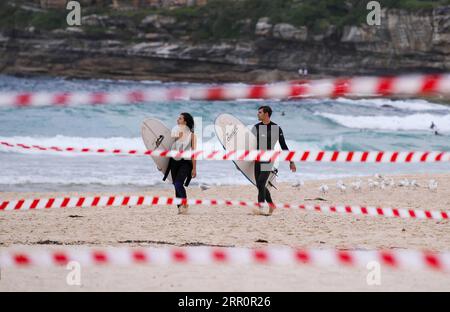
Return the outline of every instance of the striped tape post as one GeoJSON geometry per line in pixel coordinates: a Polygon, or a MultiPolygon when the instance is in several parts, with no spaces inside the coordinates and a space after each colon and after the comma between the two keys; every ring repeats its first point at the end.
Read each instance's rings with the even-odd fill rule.
{"type": "Polygon", "coordinates": [[[20,268],[38,266],[48,267],[65,265],[72,261],[78,261],[82,266],[111,265],[125,266],[136,265],[160,265],[193,264],[210,265],[214,264],[231,265],[252,265],[256,264],[273,265],[283,265],[308,264],[322,266],[366,267],[369,262],[376,261],[384,266],[395,269],[424,270],[428,269],[446,273],[450,272],[450,252],[439,253],[426,251],[404,250],[375,250],[371,251],[351,250],[303,249],[296,249],[285,247],[274,247],[263,249],[193,247],[192,247],[185,248],[109,248],[105,249],[71,248],[60,250],[21,251],[9,249],[0,249],[0,267],[15,267],[20,268]]]}
{"type": "Polygon", "coordinates": [[[438,75],[410,75],[391,77],[356,77],[345,79],[340,78],[334,79],[310,80],[303,84],[295,84],[289,82],[266,85],[243,85],[238,86],[232,85],[162,89],[155,89],[109,92],[0,92],[0,107],[25,107],[54,105],[58,106],[75,105],[89,105],[139,103],[155,101],[198,100],[217,101],[243,99],[280,99],[313,97],[380,96],[425,96],[438,94],[446,97],[450,95],[450,74],[440,74],[438,75]]]}
{"type": "Polygon", "coordinates": [[[347,163],[351,162],[368,163],[415,163],[450,162],[450,152],[444,151],[282,151],[270,150],[266,151],[260,150],[234,150],[230,151],[218,150],[211,151],[195,150],[182,151],[170,150],[148,150],[142,149],[128,150],[84,147],[79,148],[73,147],[60,147],[52,146],[30,145],[19,143],[0,141],[0,149],[15,151],[31,151],[70,154],[101,155],[143,156],[166,157],[173,157],[189,159],[206,160],[263,161],[283,161],[306,162],[336,162],[347,163]]]}
{"type": "Polygon", "coordinates": [[[450,215],[450,211],[436,210],[406,209],[377,207],[353,205],[327,205],[283,204],[265,204],[250,201],[238,200],[202,199],[184,199],[168,197],[150,196],[151,195],[141,196],[114,195],[110,196],[106,195],[104,196],[86,196],[39,198],[7,200],[0,200],[0,211],[35,210],[42,210],[58,208],[76,208],[99,207],[143,206],[159,206],[183,204],[187,204],[195,206],[230,206],[255,208],[266,207],[271,207],[281,209],[297,209],[307,211],[311,211],[329,213],[336,213],[356,215],[377,216],[412,219],[448,220],[450,215]]]}

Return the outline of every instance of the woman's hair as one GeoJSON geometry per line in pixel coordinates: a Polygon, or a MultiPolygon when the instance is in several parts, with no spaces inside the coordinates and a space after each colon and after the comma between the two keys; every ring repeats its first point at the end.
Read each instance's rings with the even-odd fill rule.
{"type": "Polygon", "coordinates": [[[194,132],[194,120],[191,114],[187,113],[188,112],[184,112],[179,115],[182,115],[185,121],[187,126],[190,130],[192,132],[194,132]]]}

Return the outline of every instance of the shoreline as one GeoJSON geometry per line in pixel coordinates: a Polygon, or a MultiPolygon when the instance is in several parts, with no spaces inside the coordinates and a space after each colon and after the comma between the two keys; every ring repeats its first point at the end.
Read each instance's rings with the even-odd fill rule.
{"type": "MultiPolygon", "coordinates": [[[[289,72],[284,72],[278,76],[275,74],[279,70],[269,70],[259,69],[258,71],[272,79],[265,81],[254,79],[243,79],[218,81],[209,79],[201,78],[191,80],[187,80],[182,77],[173,76],[159,76],[157,75],[145,77],[140,76],[132,77],[125,77],[110,75],[96,75],[92,76],[74,75],[64,75],[48,73],[44,74],[36,73],[28,73],[18,72],[4,73],[0,72],[0,75],[9,76],[16,78],[24,78],[28,79],[35,78],[58,78],[69,81],[74,80],[81,80],[85,81],[92,80],[118,82],[152,82],[169,83],[192,84],[219,84],[236,83],[234,82],[249,84],[256,84],[271,83],[289,80],[296,81],[304,80],[331,79],[338,76],[323,74],[309,74],[305,76],[301,76],[295,73],[289,72]],[[286,79],[276,79],[276,77],[282,78],[286,79]],[[269,76],[273,74],[273,78],[269,76]]],[[[234,74],[240,74],[238,73],[233,73],[234,74]]]]}

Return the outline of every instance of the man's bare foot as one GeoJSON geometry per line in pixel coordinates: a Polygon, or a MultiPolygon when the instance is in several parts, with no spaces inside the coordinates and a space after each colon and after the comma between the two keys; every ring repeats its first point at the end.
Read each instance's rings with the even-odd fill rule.
{"type": "Polygon", "coordinates": [[[190,206],[186,205],[179,205],[178,208],[178,214],[187,214],[188,210],[188,207],[190,206]]]}

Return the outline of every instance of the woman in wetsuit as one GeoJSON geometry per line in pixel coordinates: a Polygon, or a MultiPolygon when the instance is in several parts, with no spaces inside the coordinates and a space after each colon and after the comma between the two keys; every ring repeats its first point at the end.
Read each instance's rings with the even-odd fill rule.
{"type": "MultiPolygon", "coordinates": [[[[186,159],[175,157],[169,159],[169,165],[165,173],[164,180],[165,180],[170,172],[175,190],[176,198],[187,199],[186,188],[189,184],[191,179],[196,177],[196,160],[186,159]]],[[[181,113],[177,120],[177,126],[172,131],[172,137],[175,137],[176,139],[171,148],[173,150],[183,151],[196,149],[196,137],[194,133],[194,118],[188,113],[181,113]]],[[[187,203],[177,205],[179,214],[186,214],[188,209],[187,203]]]]}

